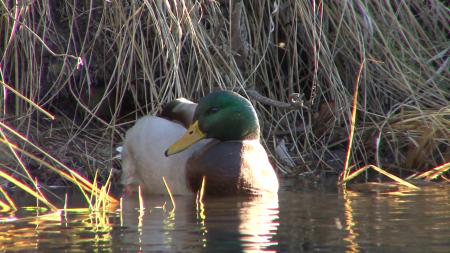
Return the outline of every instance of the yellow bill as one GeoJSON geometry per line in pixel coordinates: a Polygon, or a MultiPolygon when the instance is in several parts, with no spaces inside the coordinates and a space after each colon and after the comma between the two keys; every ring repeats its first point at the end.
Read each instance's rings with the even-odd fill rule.
{"type": "Polygon", "coordinates": [[[178,153],[185,150],[186,149],[197,142],[205,138],[206,134],[202,132],[199,128],[198,121],[195,121],[189,128],[186,132],[178,141],[173,144],[165,151],[165,155],[168,156],[178,153]]]}

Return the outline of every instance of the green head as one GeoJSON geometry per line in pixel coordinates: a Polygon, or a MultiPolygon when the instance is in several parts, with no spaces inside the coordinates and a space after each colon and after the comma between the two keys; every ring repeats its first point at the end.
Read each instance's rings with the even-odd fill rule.
{"type": "Polygon", "coordinates": [[[194,115],[194,121],[198,121],[199,129],[205,134],[206,138],[215,138],[222,141],[237,140],[254,139],[259,138],[260,130],[257,114],[252,105],[248,100],[236,93],[229,91],[219,91],[209,94],[200,100],[194,115]]]}
{"type": "Polygon", "coordinates": [[[255,139],[259,139],[260,130],[259,123],[256,112],[249,101],[235,92],[227,91],[218,91],[210,94],[201,99],[195,111],[193,122],[189,127],[185,134],[175,143],[166,150],[165,155],[168,156],[182,151],[204,138],[214,138],[223,141],[240,140],[255,139]]]}

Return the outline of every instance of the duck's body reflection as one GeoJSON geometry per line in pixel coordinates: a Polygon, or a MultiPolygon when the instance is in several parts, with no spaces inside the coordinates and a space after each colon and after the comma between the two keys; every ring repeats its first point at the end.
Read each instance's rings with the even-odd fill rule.
{"type": "Polygon", "coordinates": [[[176,207],[175,211],[171,213],[172,207],[169,197],[159,196],[143,196],[145,211],[139,211],[139,202],[137,197],[128,197],[123,199],[122,229],[119,234],[115,234],[113,241],[120,240],[120,245],[130,245],[125,249],[120,250],[134,252],[138,251],[145,252],[209,252],[208,249],[226,252],[247,252],[265,250],[269,250],[271,246],[277,244],[273,237],[277,233],[278,223],[278,195],[268,195],[263,197],[241,198],[234,197],[208,198],[204,199],[203,204],[197,204],[194,197],[175,197],[176,207]]]}

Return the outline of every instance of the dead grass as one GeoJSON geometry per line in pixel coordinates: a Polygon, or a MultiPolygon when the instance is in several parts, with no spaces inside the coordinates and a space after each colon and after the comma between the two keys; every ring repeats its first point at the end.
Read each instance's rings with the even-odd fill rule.
{"type": "MultiPolygon", "coordinates": [[[[4,34],[0,41],[1,122],[6,123],[47,152],[90,179],[98,173],[98,182],[106,182],[111,168],[118,167],[113,158],[115,146],[120,145],[124,131],[140,116],[158,111],[164,103],[180,96],[195,100],[214,89],[232,89],[249,96],[258,111],[263,127],[263,141],[280,173],[292,175],[316,175],[339,174],[345,168],[357,168],[372,165],[403,177],[433,169],[450,161],[449,51],[448,38],[450,23],[447,7],[440,1],[393,1],[387,2],[282,0],[277,2],[269,1],[65,1],[34,1],[0,1],[0,34],[4,34]],[[354,107],[352,98],[357,81],[359,85],[354,107]],[[353,107],[355,120],[351,120],[353,107]],[[349,138],[352,126],[353,137],[349,138]],[[345,166],[347,150],[349,155],[345,166]]],[[[0,155],[1,169],[10,168],[9,173],[20,180],[29,180],[18,168],[19,161],[10,149],[0,155]]],[[[29,144],[7,133],[6,138],[25,151],[34,152],[29,144]]],[[[40,166],[26,158],[24,166],[30,168],[34,178],[40,166]]],[[[48,161],[49,157],[41,152],[39,158],[48,161]]]]}

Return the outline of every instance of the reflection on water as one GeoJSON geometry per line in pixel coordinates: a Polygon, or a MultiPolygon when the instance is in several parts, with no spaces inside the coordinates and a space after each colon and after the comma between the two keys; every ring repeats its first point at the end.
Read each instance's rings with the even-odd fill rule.
{"type": "Polygon", "coordinates": [[[61,211],[43,214],[29,210],[25,212],[19,211],[15,218],[1,217],[0,226],[0,251],[19,251],[28,252],[32,249],[39,251],[50,252],[70,248],[70,252],[76,252],[88,248],[106,248],[111,246],[111,239],[109,231],[113,228],[110,224],[99,224],[95,217],[86,213],[82,214],[65,214],[61,211]],[[25,219],[20,217],[26,215],[25,219]]]}
{"type": "MultiPolygon", "coordinates": [[[[14,213],[0,213],[0,251],[79,252],[91,251],[108,252],[306,252],[450,252],[450,189],[441,187],[426,187],[421,191],[391,194],[387,193],[377,194],[348,192],[339,193],[335,190],[299,190],[287,187],[286,182],[278,196],[269,196],[249,199],[243,198],[205,198],[202,205],[197,205],[193,197],[175,197],[176,209],[172,210],[170,198],[162,196],[146,196],[141,210],[138,198],[133,196],[123,199],[121,211],[105,215],[86,212],[59,212],[51,213],[41,209],[21,209],[14,213]]],[[[74,200],[72,204],[79,207],[83,204],[74,200]]],[[[27,205],[31,206],[36,202],[30,199],[27,205]]]]}
{"type": "Polygon", "coordinates": [[[205,199],[203,207],[196,205],[194,197],[175,197],[176,207],[175,211],[171,212],[171,207],[169,203],[163,207],[161,204],[169,200],[165,197],[148,197],[144,199],[145,210],[139,210],[138,197],[124,199],[123,206],[123,226],[113,243],[122,250],[139,251],[146,249],[150,249],[154,251],[169,252],[203,251],[208,252],[216,250],[222,250],[231,252],[250,251],[258,252],[276,244],[272,237],[276,234],[278,225],[278,200],[276,196],[256,197],[251,199],[233,198],[213,198],[205,199]]]}

